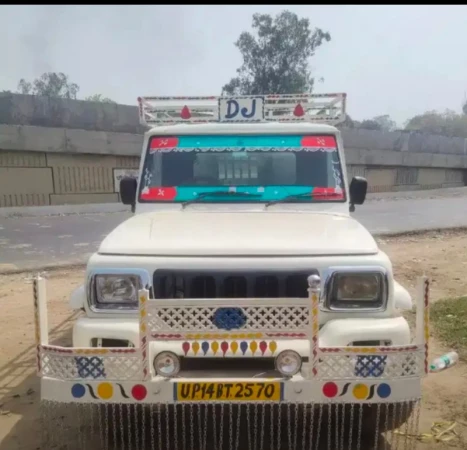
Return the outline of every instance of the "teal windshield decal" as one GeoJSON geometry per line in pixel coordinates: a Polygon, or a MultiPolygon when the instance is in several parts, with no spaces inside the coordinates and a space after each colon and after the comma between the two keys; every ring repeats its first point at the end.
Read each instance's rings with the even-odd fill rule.
{"type": "Polygon", "coordinates": [[[170,151],[186,151],[200,149],[221,149],[221,151],[228,151],[241,148],[252,151],[260,150],[281,149],[299,150],[322,151],[328,152],[337,150],[336,140],[334,136],[320,136],[314,135],[310,136],[298,135],[199,135],[197,136],[159,137],[153,137],[150,144],[150,154],[159,151],[165,152],[170,151]]]}
{"type": "Polygon", "coordinates": [[[219,201],[241,201],[245,202],[258,201],[271,201],[288,195],[305,194],[309,193],[311,198],[313,187],[309,186],[247,186],[230,187],[228,186],[179,186],[175,187],[152,187],[142,191],[141,198],[147,200],[172,201],[187,201],[196,199],[199,194],[204,194],[210,192],[226,192],[226,196],[205,197],[206,201],[212,200],[219,201]],[[233,197],[229,196],[228,192],[234,192],[252,194],[252,197],[233,197]]]}

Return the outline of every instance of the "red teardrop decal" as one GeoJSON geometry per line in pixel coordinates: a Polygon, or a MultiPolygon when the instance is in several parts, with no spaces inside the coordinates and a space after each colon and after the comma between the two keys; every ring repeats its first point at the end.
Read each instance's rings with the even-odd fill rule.
{"type": "Polygon", "coordinates": [[[191,117],[191,113],[188,107],[185,105],[181,111],[180,116],[183,119],[190,119],[191,117]]]}
{"type": "Polygon", "coordinates": [[[182,344],[182,348],[185,354],[186,356],[190,348],[190,344],[189,342],[185,342],[182,344]]]}
{"type": "Polygon", "coordinates": [[[305,113],[303,108],[300,103],[298,104],[297,104],[295,108],[293,113],[296,117],[300,117],[304,116],[305,113]]]}
{"type": "Polygon", "coordinates": [[[227,351],[229,347],[229,346],[228,342],[224,341],[221,344],[221,349],[223,353],[224,357],[227,351]]]}
{"type": "Polygon", "coordinates": [[[260,350],[262,354],[263,356],[265,352],[266,351],[268,346],[266,342],[265,341],[261,341],[259,345],[260,350]]]}

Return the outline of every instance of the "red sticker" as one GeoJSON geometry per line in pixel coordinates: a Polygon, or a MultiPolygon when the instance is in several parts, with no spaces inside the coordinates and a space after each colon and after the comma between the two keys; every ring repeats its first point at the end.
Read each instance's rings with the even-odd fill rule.
{"type": "Polygon", "coordinates": [[[328,398],[332,398],[336,396],[338,392],[338,386],[333,382],[328,382],[323,386],[322,391],[323,389],[323,394],[328,398]]]}
{"type": "Polygon", "coordinates": [[[140,198],[143,200],[152,200],[169,201],[174,199],[177,195],[177,191],[175,187],[151,187],[149,188],[144,188],[141,192],[140,198]]]}
{"type": "Polygon", "coordinates": [[[176,137],[160,137],[158,138],[154,138],[151,140],[150,147],[150,153],[153,153],[157,151],[161,151],[165,149],[177,147],[180,140],[176,137]]]}
{"type": "Polygon", "coordinates": [[[314,187],[312,193],[312,198],[323,199],[343,200],[344,196],[342,189],[338,188],[330,187],[314,187]]]}
{"type": "Polygon", "coordinates": [[[143,400],[147,395],[147,390],[145,386],[140,384],[138,385],[133,386],[132,391],[131,391],[134,398],[139,401],[143,400]]]}
{"type": "Polygon", "coordinates": [[[322,151],[336,151],[337,147],[336,141],[334,136],[304,136],[301,140],[301,146],[304,147],[311,148],[322,149],[322,151]]]}

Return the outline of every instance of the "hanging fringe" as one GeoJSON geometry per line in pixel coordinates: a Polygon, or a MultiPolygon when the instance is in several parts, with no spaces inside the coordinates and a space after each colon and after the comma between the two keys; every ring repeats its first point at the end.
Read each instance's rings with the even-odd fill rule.
{"type": "Polygon", "coordinates": [[[248,449],[327,450],[370,450],[388,449],[412,450],[418,441],[409,438],[418,435],[420,402],[415,400],[406,402],[368,405],[359,403],[351,404],[333,403],[323,404],[283,403],[254,403],[248,404],[230,403],[204,404],[200,403],[166,404],[152,404],[148,405],[115,403],[99,404],[67,404],[50,401],[42,401],[43,449],[127,450],[244,450],[248,449]]]}

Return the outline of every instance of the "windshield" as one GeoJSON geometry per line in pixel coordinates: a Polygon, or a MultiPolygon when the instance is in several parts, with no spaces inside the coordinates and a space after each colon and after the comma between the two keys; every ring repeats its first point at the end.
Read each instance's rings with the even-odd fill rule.
{"type": "Polygon", "coordinates": [[[341,166],[334,135],[192,135],[174,137],[159,137],[155,136],[150,139],[142,174],[139,196],[139,202],[200,202],[245,203],[274,202],[290,197],[291,202],[345,202],[345,194],[341,166]],[[228,195],[234,192],[248,195],[228,195]],[[221,192],[227,193],[224,197],[221,192]]]}

